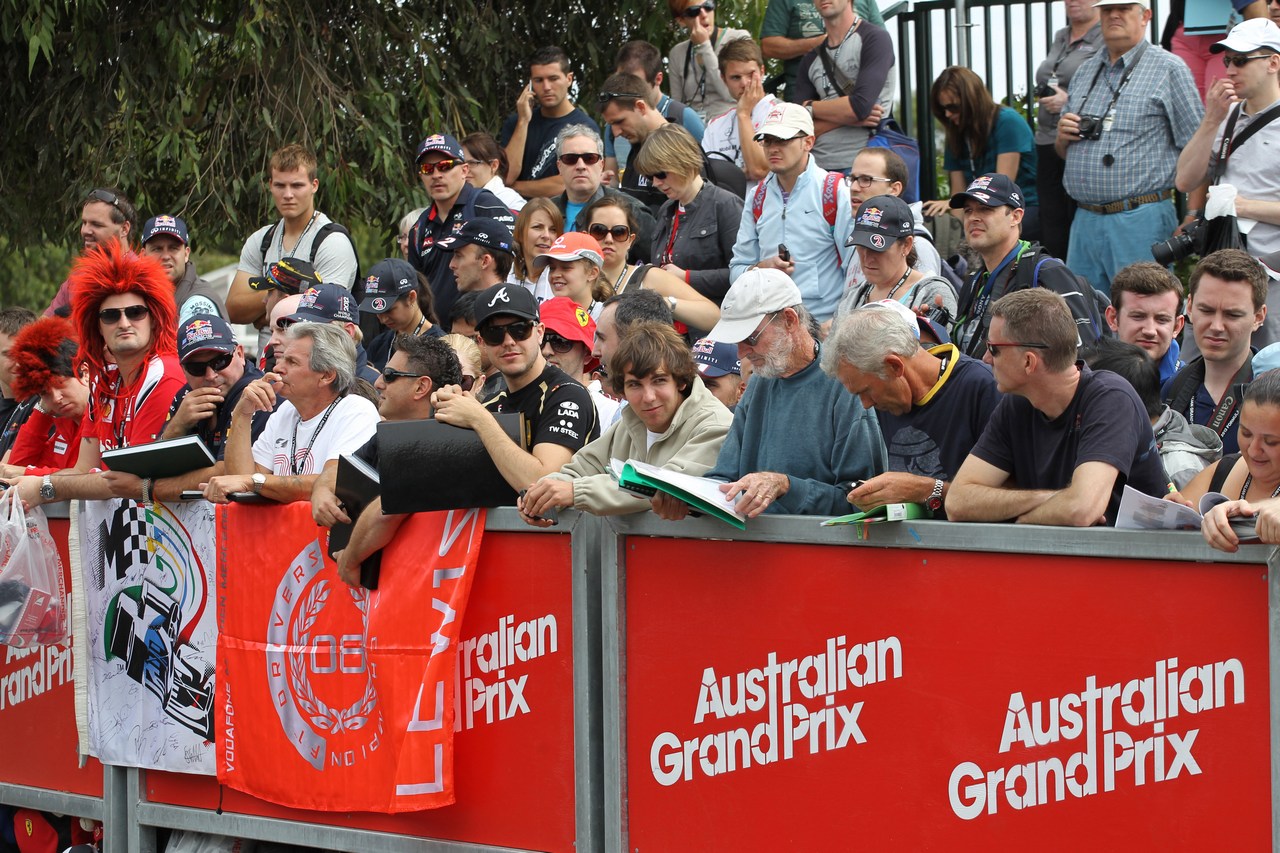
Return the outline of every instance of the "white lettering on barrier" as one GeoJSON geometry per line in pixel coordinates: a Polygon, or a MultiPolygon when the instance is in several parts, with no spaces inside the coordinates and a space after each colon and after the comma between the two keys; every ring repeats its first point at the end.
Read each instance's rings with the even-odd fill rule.
{"type": "Polygon", "coordinates": [[[32,646],[21,650],[7,646],[6,663],[33,658],[32,662],[0,677],[0,711],[20,704],[64,684],[69,684],[72,679],[72,652],[65,642],[46,646],[32,646]]]}
{"type": "Polygon", "coordinates": [[[814,755],[868,742],[859,720],[864,703],[838,704],[837,695],[852,688],[860,688],[902,677],[902,646],[897,636],[848,646],[844,635],[827,639],[823,652],[779,662],[777,652],[768,652],[764,666],[720,677],[713,666],[704,669],[692,725],[749,714],[765,713],[768,718],[755,724],[681,740],[674,732],[661,732],[651,745],[651,771],[660,785],[670,786],[682,781],[692,781],[696,770],[709,777],[794,758],[803,754],[814,755]]]}
{"type": "Polygon", "coordinates": [[[1006,754],[1017,745],[1031,750],[1084,737],[1084,748],[1064,759],[1056,756],[986,771],[970,760],[954,767],[947,787],[953,813],[966,821],[997,813],[1001,797],[1015,810],[1064,801],[1068,794],[1076,799],[1113,791],[1124,778],[1135,787],[1203,772],[1192,751],[1201,728],[1165,733],[1166,725],[1182,714],[1197,714],[1245,702],[1243,663],[1234,658],[1178,671],[1177,657],[1156,662],[1154,676],[1099,687],[1095,674],[1086,677],[1083,691],[1027,703],[1021,691],[1010,694],[998,752],[1006,754]],[[1133,728],[1150,725],[1150,737],[1139,737],[1117,728],[1120,724],[1133,728]]]}
{"type": "Polygon", "coordinates": [[[556,617],[551,614],[517,623],[513,613],[499,619],[496,630],[461,641],[459,661],[455,671],[455,732],[531,713],[525,695],[528,673],[508,677],[506,670],[558,652],[558,627],[556,617]],[[485,675],[491,675],[497,680],[485,679],[485,675]]]}

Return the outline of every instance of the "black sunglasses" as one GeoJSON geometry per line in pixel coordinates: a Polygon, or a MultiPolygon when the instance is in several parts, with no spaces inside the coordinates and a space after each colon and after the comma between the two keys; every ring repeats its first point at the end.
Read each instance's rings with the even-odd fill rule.
{"type": "Polygon", "coordinates": [[[120,210],[120,200],[118,196],[111,192],[100,188],[95,188],[87,194],[86,200],[93,200],[106,203],[120,210]]]}
{"type": "Polygon", "coordinates": [[[1250,62],[1257,59],[1266,59],[1275,54],[1252,54],[1254,55],[1236,56],[1223,56],[1222,59],[1224,67],[1229,67],[1233,65],[1238,68],[1243,68],[1250,62]]]}
{"type": "Polygon", "coordinates": [[[215,372],[219,372],[227,368],[233,360],[233,354],[225,353],[204,362],[184,361],[182,365],[184,372],[192,376],[204,376],[208,369],[212,368],[215,372]]]}
{"type": "Polygon", "coordinates": [[[469,375],[463,375],[459,384],[461,388],[464,392],[472,390],[477,378],[477,377],[469,375]]]}
{"type": "Polygon", "coordinates": [[[704,12],[713,12],[716,8],[716,3],[712,0],[706,0],[703,3],[686,8],[680,13],[683,18],[692,19],[697,17],[704,12]]]}
{"type": "Polygon", "coordinates": [[[660,170],[650,173],[647,177],[651,179],[661,180],[666,181],[668,173],[664,170],[660,170]]]}
{"type": "Polygon", "coordinates": [[[607,91],[601,91],[597,97],[598,107],[602,108],[610,102],[614,100],[628,100],[633,102],[643,100],[644,96],[633,93],[626,93],[607,91]]]}
{"type": "Polygon", "coordinates": [[[383,378],[386,383],[390,383],[400,378],[419,378],[427,375],[402,371],[388,366],[383,368],[382,373],[383,378]]]}
{"type": "Polygon", "coordinates": [[[599,153],[591,152],[586,153],[567,153],[563,154],[558,157],[559,162],[567,166],[576,166],[580,160],[588,166],[592,166],[601,161],[602,157],[599,153]]]}
{"type": "Polygon", "coordinates": [[[492,346],[498,346],[503,343],[507,334],[511,335],[513,341],[519,342],[527,340],[532,333],[536,323],[531,321],[523,320],[503,325],[489,324],[477,330],[484,342],[492,346]]]}
{"type": "Polygon", "coordinates": [[[144,304],[128,306],[124,308],[112,308],[102,309],[98,312],[100,321],[107,324],[115,324],[119,322],[122,315],[131,321],[136,321],[149,316],[149,307],[144,304]]]}
{"type": "Polygon", "coordinates": [[[939,103],[938,106],[941,111],[945,114],[960,113],[960,105],[957,103],[951,103],[945,104],[939,103]]]}
{"type": "Polygon", "coordinates": [[[987,341],[987,348],[993,359],[998,357],[1001,347],[1013,347],[1043,349],[1049,349],[1048,345],[1043,343],[1027,342],[995,342],[987,341]]]}
{"type": "Polygon", "coordinates": [[[570,352],[575,343],[553,332],[548,331],[544,333],[543,342],[544,346],[549,344],[555,354],[564,354],[570,352]]]}
{"type": "Polygon", "coordinates": [[[629,227],[625,225],[608,226],[601,224],[591,224],[588,228],[588,234],[598,241],[603,240],[605,236],[612,236],[615,241],[622,241],[628,239],[632,233],[629,227]]]}

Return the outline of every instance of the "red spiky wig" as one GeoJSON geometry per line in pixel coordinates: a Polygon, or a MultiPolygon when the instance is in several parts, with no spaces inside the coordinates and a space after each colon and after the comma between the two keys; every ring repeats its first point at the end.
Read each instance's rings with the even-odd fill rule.
{"type": "Polygon", "coordinates": [[[176,311],[173,286],[160,262],[150,256],[140,255],[122,246],[119,241],[114,239],[84,253],[74,264],[68,280],[72,307],[72,321],[81,344],[75,367],[87,366],[92,376],[105,376],[105,343],[100,330],[98,314],[101,303],[110,296],[134,292],[140,294],[150,310],[152,336],[147,356],[176,354],[176,311]]]}
{"type": "Polygon", "coordinates": [[[14,339],[9,352],[13,376],[12,388],[16,399],[20,400],[45,392],[59,380],[74,376],[74,362],[78,346],[75,331],[68,320],[56,316],[37,320],[21,329],[14,339]]]}

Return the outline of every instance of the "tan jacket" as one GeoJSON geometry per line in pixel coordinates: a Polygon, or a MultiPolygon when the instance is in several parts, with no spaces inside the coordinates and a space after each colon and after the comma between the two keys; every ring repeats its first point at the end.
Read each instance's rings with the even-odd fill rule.
{"type": "Polygon", "coordinates": [[[732,420],[732,413],[706,389],[700,378],[695,377],[689,397],[682,402],[666,435],[647,449],[647,433],[644,424],[629,406],[623,408],[620,418],[598,439],[585,446],[559,471],[546,476],[573,483],[574,508],[599,515],[627,514],[650,509],[649,501],[619,488],[608,471],[611,457],[625,460],[633,458],[670,470],[700,477],[713,466],[732,420]]]}

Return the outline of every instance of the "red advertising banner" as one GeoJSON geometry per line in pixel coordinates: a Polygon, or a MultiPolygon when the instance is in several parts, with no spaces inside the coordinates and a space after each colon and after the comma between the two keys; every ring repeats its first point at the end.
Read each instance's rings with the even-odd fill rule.
{"type": "Polygon", "coordinates": [[[1036,849],[1271,849],[1267,566],[632,538],[628,540],[626,580],[626,824],[630,848],[644,850],[1036,849]]]}
{"type": "MultiPolygon", "coordinates": [[[[100,763],[91,757],[83,768],[78,765],[73,681],[71,640],[62,643],[21,649],[0,645],[0,782],[99,797],[103,794],[103,771],[100,763]]],[[[66,573],[71,565],[67,550],[69,520],[55,518],[48,521],[51,536],[57,545],[66,573]]],[[[70,589],[69,575],[65,578],[66,588],[70,589]]]]}
{"type": "MultiPolygon", "coordinates": [[[[454,729],[456,802],[450,806],[421,812],[390,814],[317,811],[281,806],[217,784],[210,778],[154,771],[145,772],[145,796],[151,802],[310,823],[350,827],[417,837],[511,848],[562,851],[575,851],[575,796],[571,539],[564,533],[486,531],[462,628],[456,677],[454,729]]],[[[384,558],[382,583],[396,568],[384,558]]],[[[279,728],[274,710],[265,722],[279,728]]],[[[294,776],[299,785],[315,772],[294,776]]],[[[217,724],[223,725],[222,703],[217,724]]]]}
{"type": "Polygon", "coordinates": [[[385,552],[379,589],[371,592],[342,584],[322,544],[325,532],[312,522],[309,503],[279,506],[230,506],[220,511],[218,530],[219,705],[223,708],[216,743],[219,781],[275,803],[311,809],[398,812],[434,808],[454,803],[454,696],[461,626],[484,531],[483,509],[411,515],[385,552]]]}

